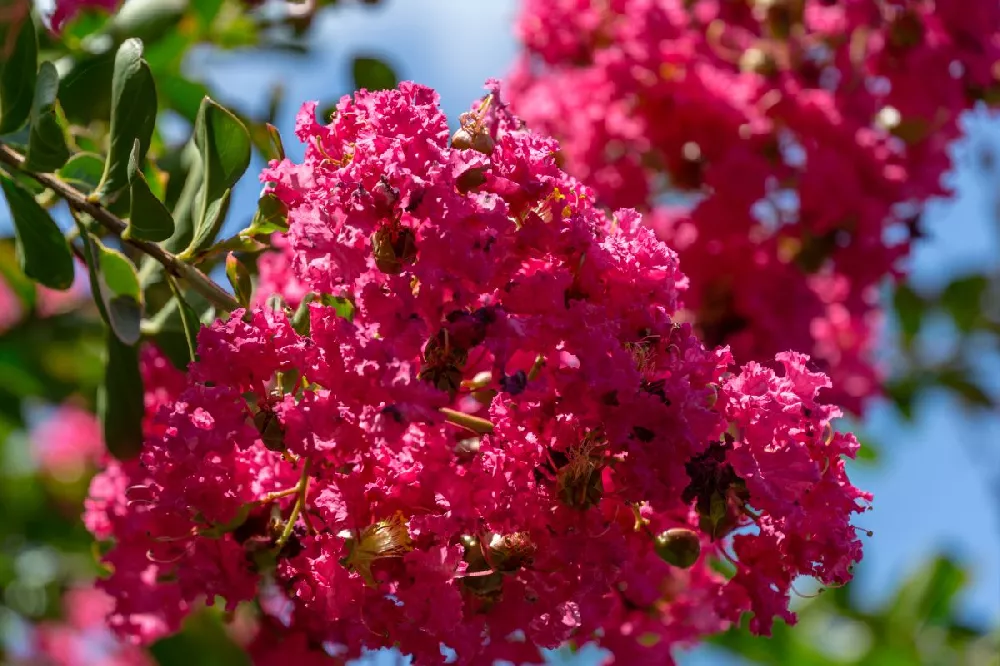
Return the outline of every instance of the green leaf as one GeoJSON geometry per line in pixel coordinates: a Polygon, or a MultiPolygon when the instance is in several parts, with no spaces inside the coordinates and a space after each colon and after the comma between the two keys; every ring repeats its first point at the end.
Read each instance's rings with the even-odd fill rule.
{"type": "Polygon", "coordinates": [[[196,349],[197,336],[203,321],[214,317],[214,311],[210,304],[192,290],[184,292],[178,287],[172,277],[167,274],[166,279],[172,296],[148,321],[143,331],[148,331],[158,347],[178,370],[186,370],[196,349]],[[205,315],[199,317],[199,311],[205,315]]]}
{"type": "Polygon", "coordinates": [[[197,200],[198,204],[194,227],[194,233],[191,243],[182,255],[187,257],[211,244],[220,229],[229,206],[231,190],[248,167],[251,155],[251,141],[247,129],[235,115],[207,97],[202,102],[195,128],[195,139],[205,171],[204,181],[197,200]]]}
{"type": "Polygon", "coordinates": [[[209,92],[205,85],[176,74],[163,74],[157,76],[158,91],[162,97],[166,106],[175,111],[193,124],[196,120],[202,101],[209,92]]]}
{"type": "Polygon", "coordinates": [[[189,303],[185,300],[181,291],[172,277],[168,276],[168,281],[176,303],[181,322],[186,345],[188,352],[188,362],[195,362],[197,359],[197,337],[200,330],[200,322],[196,313],[189,303]]]}
{"type": "Polygon", "coordinates": [[[38,204],[32,195],[5,174],[0,174],[0,184],[11,212],[17,240],[17,253],[21,268],[25,275],[50,288],[60,290],[68,290],[74,281],[75,273],[74,261],[70,248],[61,231],[49,214],[38,204]]]}
{"type": "Polygon", "coordinates": [[[125,239],[134,238],[156,242],[165,241],[173,235],[175,229],[173,219],[168,209],[152,192],[141,170],[140,143],[136,138],[128,165],[128,177],[130,189],[130,209],[128,226],[121,236],[125,239]]]}
{"type": "Polygon", "coordinates": [[[105,442],[110,453],[118,459],[129,459],[138,455],[143,441],[142,422],[144,414],[144,386],[139,366],[138,347],[122,343],[117,336],[110,332],[107,336],[106,368],[103,382],[98,391],[97,401],[98,413],[102,422],[105,442]]]}
{"type": "Polygon", "coordinates": [[[904,346],[910,347],[921,327],[925,311],[927,306],[925,300],[907,284],[899,284],[896,289],[893,299],[894,309],[898,317],[904,346]]]}
{"type": "Polygon", "coordinates": [[[158,641],[150,647],[150,652],[160,666],[192,666],[192,655],[197,655],[196,663],[200,666],[251,666],[250,658],[232,640],[220,618],[220,613],[211,607],[193,613],[184,620],[181,631],[158,641]]]}
{"type": "Polygon", "coordinates": [[[338,317],[353,321],[355,312],[355,304],[350,298],[334,296],[327,294],[322,294],[320,301],[322,304],[333,308],[338,317]]]}
{"type": "Polygon", "coordinates": [[[949,313],[958,329],[963,332],[970,332],[982,321],[983,317],[982,299],[989,286],[989,281],[985,275],[971,275],[958,278],[950,282],[940,296],[940,301],[943,308],[949,313]]]}
{"type": "MultiPolygon", "coordinates": [[[[0,60],[0,134],[8,134],[21,128],[29,118],[35,93],[36,77],[38,69],[37,58],[37,39],[30,13],[18,22],[7,19],[0,26],[0,45],[4,50],[0,51],[1,57],[9,44],[13,46],[8,57],[0,60]]],[[[3,9],[8,14],[16,9],[7,3],[3,9]]]]}
{"type": "Polygon", "coordinates": [[[126,345],[133,345],[139,341],[143,299],[138,277],[132,263],[122,253],[104,246],[98,239],[93,237],[81,222],[76,220],[83,244],[91,281],[91,286],[99,312],[119,340],[126,345]]]}
{"type": "Polygon", "coordinates": [[[392,68],[385,62],[377,58],[360,56],[353,59],[352,66],[352,74],[354,82],[354,89],[381,90],[395,88],[398,84],[398,77],[392,68]]]}
{"type": "Polygon", "coordinates": [[[139,143],[139,161],[144,160],[149,146],[155,124],[157,109],[156,89],[149,66],[142,58],[143,43],[135,38],[126,40],[119,48],[115,59],[112,83],[112,104],[110,129],[111,141],[109,152],[101,184],[97,189],[98,196],[105,201],[114,200],[129,183],[128,168],[136,139],[139,143]]]}
{"type": "Polygon", "coordinates": [[[96,188],[100,181],[104,167],[104,158],[94,153],[85,152],[73,155],[57,172],[61,180],[81,191],[88,194],[96,188]]]}
{"type": "Polygon", "coordinates": [[[227,255],[226,262],[226,275],[234,291],[234,295],[243,308],[248,308],[251,299],[253,287],[251,276],[247,268],[236,256],[232,251],[227,255]]]}
{"type": "Polygon", "coordinates": [[[268,159],[281,160],[285,159],[285,152],[282,140],[278,129],[273,125],[268,122],[265,126],[269,137],[269,151],[266,156],[268,159]]]}
{"type": "Polygon", "coordinates": [[[939,622],[947,618],[955,602],[957,596],[967,582],[967,574],[953,561],[944,557],[938,557],[913,574],[901,588],[887,609],[887,619],[894,629],[904,635],[915,636],[918,630],[928,621],[939,622]]]}
{"type": "Polygon", "coordinates": [[[273,193],[267,192],[260,198],[256,212],[249,228],[241,234],[250,237],[256,236],[269,235],[277,231],[284,232],[288,230],[287,209],[284,203],[273,193]]]}
{"type": "Polygon", "coordinates": [[[311,322],[309,304],[315,300],[317,296],[313,291],[304,296],[294,313],[292,319],[292,325],[294,330],[300,335],[306,337],[310,336],[311,322]]]}
{"type": "Polygon", "coordinates": [[[940,385],[953,391],[972,406],[988,408],[994,406],[994,400],[986,391],[971,378],[969,373],[956,368],[949,368],[940,372],[936,378],[940,385]]]}
{"type": "Polygon", "coordinates": [[[30,115],[31,120],[29,140],[24,169],[37,172],[54,172],[65,164],[70,156],[65,133],[56,115],[56,105],[59,82],[59,76],[54,64],[46,61],[41,64],[38,74],[33,103],[30,115]]]}
{"type": "Polygon", "coordinates": [[[211,26],[223,5],[223,0],[200,0],[191,4],[202,30],[208,30],[211,26]]]}
{"type": "Polygon", "coordinates": [[[0,280],[17,296],[25,311],[33,309],[37,299],[37,290],[34,282],[24,274],[18,264],[14,242],[10,239],[1,239],[0,244],[0,280]]]}

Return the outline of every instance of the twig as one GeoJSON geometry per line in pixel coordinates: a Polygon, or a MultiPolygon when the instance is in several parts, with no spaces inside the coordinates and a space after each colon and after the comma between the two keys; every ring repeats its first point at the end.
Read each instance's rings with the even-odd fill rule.
{"type": "MultiPolygon", "coordinates": [[[[103,227],[120,238],[127,228],[127,224],[98,203],[89,201],[85,195],[52,174],[38,173],[23,169],[24,157],[8,146],[0,142],[0,161],[15,168],[44,186],[52,190],[66,201],[71,207],[79,212],[86,213],[103,227]]],[[[238,301],[198,269],[187,264],[155,243],[133,238],[121,240],[151,257],[173,275],[185,280],[204,297],[218,307],[226,311],[232,311],[241,307],[238,301]]]]}
{"type": "Polygon", "coordinates": [[[283,531],[275,545],[275,553],[279,553],[290,538],[300,513],[304,509],[310,477],[309,476],[310,459],[306,458],[304,463],[300,480],[296,488],[297,492],[297,497],[291,513],[283,531]]]}

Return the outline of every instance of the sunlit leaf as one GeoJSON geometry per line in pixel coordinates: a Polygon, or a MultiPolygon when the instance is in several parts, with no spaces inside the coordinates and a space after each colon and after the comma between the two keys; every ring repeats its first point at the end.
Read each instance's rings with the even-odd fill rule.
{"type": "Polygon", "coordinates": [[[157,106],[156,90],[151,71],[142,57],[143,43],[136,39],[128,39],[120,46],[116,55],[112,85],[112,103],[110,133],[111,142],[104,173],[97,194],[104,199],[113,199],[129,185],[128,168],[135,142],[139,142],[138,156],[140,161],[144,159],[150,143],[156,118],[157,106]]]}
{"type": "Polygon", "coordinates": [[[128,167],[128,175],[130,191],[130,209],[128,227],[122,235],[123,238],[136,238],[155,242],[164,241],[174,234],[174,222],[168,209],[151,191],[141,169],[140,147],[138,139],[135,140],[128,167]]]}
{"type": "Polygon", "coordinates": [[[102,175],[104,167],[104,159],[97,154],[86,152],[74,154],[57,172],[61,180],[72,186],[83,193],[88,194],[96,188],[102,175]]]}
{"type": "Polygon", "coordinates": [[[194,221],[194,233],[191,243],[183,254],[189,256],[208,246],[215,238],[228,210],[232,188],[247,169],[251,154],[251,145],[249,133],[241,121],[232,113],[206,97],[203,101],[196,123],[195,139],[204,167],[204,181],[196,200],[197,212],[194,221]]]}

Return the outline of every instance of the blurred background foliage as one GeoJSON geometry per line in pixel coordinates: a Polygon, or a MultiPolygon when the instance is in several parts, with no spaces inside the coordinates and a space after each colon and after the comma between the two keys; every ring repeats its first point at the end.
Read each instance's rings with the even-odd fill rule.
{"type": "MultiPolygon", "coordinates": [[[[50,408],[70,400],[92,410],[103,371],[103,327],[81,275],[69,297],[36,287],[17,268],[9,222],[0,225],[0,278],[9,287],[0,294],[0,593],[0,663],[22,663],[32,624],[60,617],[62,594],[76,582],[98,575],[91,538],[79,519],[90,471],[56,476],[40,468],[29,433],[50,408]]],[[[113,63],[116,49],[127,37],[141,37],[157,85],[161,117],[150,150],[156,161],[149,182],[171,200],[184,169],[184,151],[202,97],[216,95],[207,82],[184,66],[194,50],[309,53],[309,33],[317,17],[337,2],[240,2],[233,0],[130,0],[114,18],[87,13],[69,25],[59,41],[40,28],[40,59],[54,61],[61,76],[58,102],[70,125],[71,140],[81,148],[100,146],[107,136],[113,63]]],[[[963,621],[955,600],[970,580],[962,562],[943,555],[925,562],[881,605],[861,603],[852,587],[833,589],[799,601],[800,624],[792,629],[779,623],[771,639],[754,638],[738,627],[713,641],[710,658],[727,663],[792,664],[806,666],[881,664],[888,666],[954,664],[988,666],[1000,665],[1000,630],[963,621]]],[[[993,268],[958,275],[942,286],[901,285],[885,295],[890,317],[885,347],[892,350],[887,395],[902,418],[912,419],[923,395],[941,388],[955,395],[971,410],[997,411],[999,381],[981,371],[980,356],[1000,350],[1000,261],[993,268]]],[[[152,658],[162,666],[231,665],[248,663],[215,610],[208,608],[192,617],[183,632],[151,647],[152,658]]],[[[359,87],[388,88],[398,83],[396,65],[369,51],[350,56],[351,86],[324,100],[326,114],[339,96],[359,87]]],[[[268,89],[263,109],[232,108],[247,126],[260,157],[270,155],[267,123],[276,123],[285,101],[281,85],[268,89]]],[[[969,146],[978,173],[995,193],[1000,182],[1000,162],[995,145],[969,146]]],[[[983,460],[984,480],[998,490],[997,443],[975,442],[971,453],[983,460]]],[[[890,444],[866,439],[865,464],[878,465],[878,451],[890,444]]],[[[1000,198],[998,194],[992,208],[1000,234],[1000,198]]],[[[215,268],[218,258],[207,257],[203,266],[215,268]]],[[[67,222],[65,211],[53,209],[58,220],[67,222]]]]}

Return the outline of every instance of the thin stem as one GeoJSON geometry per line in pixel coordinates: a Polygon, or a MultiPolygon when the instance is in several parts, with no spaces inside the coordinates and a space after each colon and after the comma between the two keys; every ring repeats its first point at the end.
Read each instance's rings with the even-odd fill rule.
{"type": "Polygon", "coordinates": [[[297,487],[297,497],[291,513],[282,533],[277,541],[275,545],[275,553],[279,553],[290,538],[296,522],[305,504],[309,481],[308,475],[310,464],[310,459],[306,458],[303,467],[299,483],[297,487]]]}
{"type": "Polygon", "coordinates": [[[492,434],[494,430],[494,426],[490,421],[448,408],[440,408],[439,412],[444,415],[446,421],[480,435],[492,434]]]}
{"type": "MultiPolygon", "coordinates": [[[[89,201],[87,196],[61,180],[53,174],[37,173],[23,169],[24,157],[6,145],[0,142],[0,162],[12,166],[62,197],[74,210],[87,214],[103,227],[120,238],[127,228],[127,224],[98,203],[89,201]]],[[[172,274],[185,280],[204,297],[219,308],[226,311],[232,311],[241,307],[239,302],[199,270],[185,263],[155,243],[133,238],[122,241],[150,256],[172,274]]]]}

